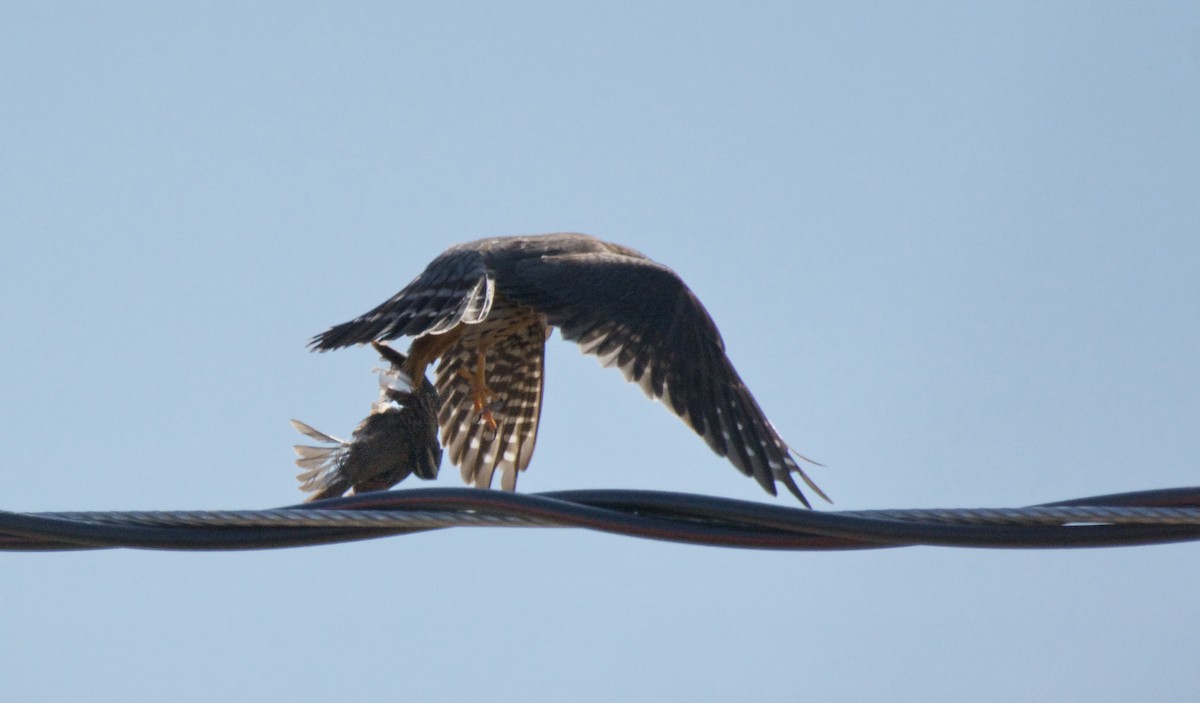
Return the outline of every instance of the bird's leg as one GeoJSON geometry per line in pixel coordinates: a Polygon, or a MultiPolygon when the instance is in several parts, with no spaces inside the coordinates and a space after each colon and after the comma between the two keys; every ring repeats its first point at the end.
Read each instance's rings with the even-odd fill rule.
{"type": "Polygon", "coordinates": [[[410,347],[406,361],[402,365],[402,370],[409,374],[418,385],[425,374],[426,367],[442,355],[453,344],[461,337],[461,325],[445,333],[423,335],[414,339],[410,347]]]}
{"type": "Polygon", "coordinates": [[[479,416],[487,425],[489,429],[494,431],[498,427],[492,411],[492,400],[495,394],[486,384],[486,356],[489,346],[481,343],[476,351],[476,361],[474,370],[460,367],[457,372],[469,381],[474,409],[479,416]]]}

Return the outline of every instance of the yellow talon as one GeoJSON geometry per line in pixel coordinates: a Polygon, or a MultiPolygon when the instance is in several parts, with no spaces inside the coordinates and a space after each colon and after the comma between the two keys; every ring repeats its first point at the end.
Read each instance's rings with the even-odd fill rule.
{"type": "Polygon", "coordinates": [[[478,352],[476,367],[473,372],[465,368],[459,368],[457,373],[469,381],[474,409],[482,421],[488,425],[489,429],[494,431],[498,425],[492,411],[491,402],[495,394],[486,384],[485,361],[486,349],[481,348],[478,352]]]}

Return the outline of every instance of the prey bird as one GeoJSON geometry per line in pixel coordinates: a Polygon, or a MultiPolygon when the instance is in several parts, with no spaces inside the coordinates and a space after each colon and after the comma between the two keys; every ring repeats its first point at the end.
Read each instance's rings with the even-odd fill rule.
{"type": "Polygon", "coordinates": [[[355,494],[388,489],[412,474],[425,480],[437,478],[443,451],[437,439],[438,400],[434,386],[423,376],[412,376],[403,370],[408,360],[405,355],[377,341],[373,346],[392,367],[380,370],[380,398],[372,407],[371,413],[358,425],[349,441],[327,435],[298,420],[291,420],[293,428],[308,437],[331,446],[295,445],[296,463],[303,471],[297,476],[302,490],[313,493],[306,502],[340,496],[352,489],[355,494]]]}
{"type": "Polygon", "coordinates": [[[708,312],[675,272],[632,249],[578,233],[488,238],[456,245],[435,258],[415,279],[394,296],[363,315],[333,327],[311,339],[310,348],[321,351],[405,336],[414,338],[402,372],[418,380],[432,362],[439,361],[435,376],[442,441],[467,483],[488,488],[499,471],[502,488],[511,491],[533,455],[542,403],[545,342],[553,326],[606,366],[618,366],[626,377],[685,421],[716,452],[775,496],[778,481],[808,507],[809,503],[792,476],[796,473],[813,492],[829,500],[805,473],[765,415],[726,356],[722,339],[708,312]]]}

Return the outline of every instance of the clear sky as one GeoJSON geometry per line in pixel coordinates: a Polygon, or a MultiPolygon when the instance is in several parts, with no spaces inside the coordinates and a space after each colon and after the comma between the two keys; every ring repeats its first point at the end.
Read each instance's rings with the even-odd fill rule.
{"type": "MultiPolygon", "coordinates": [[[[4,338],[0,383],[0,507],[12,510],[267,508],[298,501],[289,417],[347,434],[376,396],[371,351],[306,352],[308,337],[384,301],[449,244],[481,236],[577,230],[632,246],[678,270],[709,308],[743,377],[786,440],[829,467],[812,472],[840,508],[1016,506],[1070,497],[1197,484],[1200,442],[1200,8],[1194,3],[8,3],[0,9],[0,322],[4,338]]],[[[252,553],[109,552],[0,555],[0,693],[5,700],[663,700],[1195,700],[1200,544],[1074,552],[921,548],[859,553],[773,553],[680,546],[569,530],[463,529],[351,545],[252,553]]],[[[669,489],[792,504],[766,495],[654,402],[556,337],[550,341],[543,431],[522,491],[604,487],[669,489]]],[[[457,470],[445,463],[437,486],[459,486],[457,470]]]]}

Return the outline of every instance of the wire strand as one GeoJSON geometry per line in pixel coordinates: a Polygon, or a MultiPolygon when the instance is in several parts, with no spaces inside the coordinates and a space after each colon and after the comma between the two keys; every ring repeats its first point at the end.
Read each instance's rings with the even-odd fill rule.
{"type": "Polygon", "coordinates": [[[1008,548],[1069,548],[1153,544],[1200,540],[1200,487],[1089,497],[1023,508],[907,509],[823,512],[693,494],[626,490],[591,490],[522,494],[464,488],[439,488],[384,491],[268,510],[116,511],[21,513],[0,511],[0,551],[43,551],[124,548],[171,550],[243,550],[294,547],[362,540],[454,527],[573,527],[635,537],[701,545],[784,550],[869,549],[919,545],[1008,548]]]}

